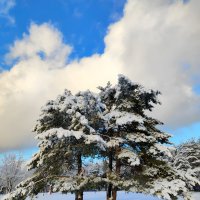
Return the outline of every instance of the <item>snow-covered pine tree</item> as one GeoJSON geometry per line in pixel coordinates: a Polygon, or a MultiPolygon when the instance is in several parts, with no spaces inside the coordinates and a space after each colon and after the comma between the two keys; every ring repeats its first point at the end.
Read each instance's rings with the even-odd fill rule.
{"type": "Polygon", "coordinates": [[[25,199],[25,197],[32,194],[36,194],[49,183],[53,186],[53,191],[69,192],[70,191],[77,193],[76,199],[79,197],[83,199],[82,193],[85,188],[91,188],[91,186],[109,184],[107,199],[116,200],[117,189],[155,194],[166,199],[177,199],[178,194],[184,196],[187,191],[185,183],[185,178],[179,174],[170,166],[166,162],[163,158],[170,155],[170,150],[162,144],[169,144],[169,135],[159,130],[156,126],[163,124],[147,115],[147,111],[151,111],[154,106],[159,103],[157,96],[160,92],[152,91],[146,91],[138,84],[133,83],[124,76],[119,76],[118,84],[114,86],[108,84],[105,88],[101,87],[99,95],[95,95],[89,91],[83,92],[73,95],[68,90],[54,101],[50,101],[43,107],[41,116],[35,129],[39,143],[40,150],[33,158],[29,165],[29,169],[35,169],[35,173],[31,178],[20,184],[15,192],[4,198],[7,200],[25,199]],[[83,158],[88,156],[90,157],[100,155],[107,160],[109,169],[106,176],[96,175],[84,176],[82,165],[83,158]],[[73,175],[74,170],[78,171],[73,175]]]}
{"type": "Polygon", "coordinates": [[[15,192],[5,197],[5,199],[13,200],[18,199],[22,200],[29,196],[38,194],[44,188],[49,184],[51,184],[54,192],[62,191],[63,192],[76,192],[76,200],[83,200],[83,190],[90,182],[89,178],[86,178],[82,165],[83,157],[96,155],[98,150],[104,148],[104,141],[96,134],[95,130],[100,123],[98,121],[102,108],[97,96],[89,91],[81,92],[73,96],[70,91],[66,90],[63,95],[58,96],[56,100],[48,102],[42,109],[42,113],[34,130],[37,135],[36,137],[39,141],[39,152],[36,153],[29,164],[29,169],[35,169],[33,176],[19,185],[15,192]],[[74,169],[77,172],[74,174],[74,169]]]}
{"type": "Polygon", "coordinates": [[[195,140],[193,139],[177,146],[176,150],[174,151],[173,152],[173,156],[171,160],[172,162],[173,167],[177,169],[179,173],[180,173],[188,179],[188,184],[192,185],[191,186],[191,189],[196,189],[200,190],[200,138],[199,140],[195,140]],[[191,183],[193,183],[193,184],[189,184],[191,183]]]}
{"type": "Polygon", "coordinates": [[[163,132],[156,127],[162,124],[160,121],[148,116],[146,111],[151,111],[154,106],[160,102],[157,99],[158,91],[147,91],[138,84],[132,83],[129,79],[122,75],[119,75],[118,84],[112,87],[109,83],[106,87],[99,87],[101,100],[107,106],[103,114],[104,126],[101,130],[101,136],[107,143],[107,151],[102,154],[108,159],[109,171],[107,174],[108,183],[107,200],[116,200],[117,193],[117,189],[131,191],[150,193],[166,199],[177,199],[178,194],[184,196],[187,190],[185,184],[180,175],[167,164],[162,157],[171,155],[169,149],[163,145],[171,143],[169,141],[170,135],[163,132]]]}

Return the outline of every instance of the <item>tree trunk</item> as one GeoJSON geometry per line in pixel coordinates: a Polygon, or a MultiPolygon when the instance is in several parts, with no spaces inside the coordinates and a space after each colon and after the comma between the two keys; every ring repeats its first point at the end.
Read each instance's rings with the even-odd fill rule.
{"type": "MultiPolygon", "coordinates": [[[[77,156],[77,161],[78,171],[78,175],[80,175],[82,171],[82,155],[80,151],[77,156]]],[[[79,192],[78,190],[75,194],[75,200],[83,200],[83,192],[81,189],[79,192]]]]}
{"type": "MultiPolygon", "coordinates": [[[[120,147],[116,147],[116,167],[115,171],[117,176],[119,177],[120,176],[121,164],[120,159],[117,158],[118,155],[120,151],[120,147]]],[[[117,192],[118,188],[116,187],[114,187],[112,192],[113,200],[117,200],[117,192]]]]}
{"type": "MultiPolygon", "coordinates": [[[[113,169],[113,153],[112,149],[110,149],[109,154],[109,166],[108,164],[109,169],[109,173],[111,173],[113,169]]],[[[107,200],[109,200],[112,196],[112,185],[110,182],[107,189],[107,200]]]]}
{"type": "Polygon", "coordinates": [[[83,200],[83,191],[77,191],[75,194],[75,200],[83,200]]]}
{"type": "Polygon", "coordinates": [[[77,156],[77,160],[78,172],[78,176],[81,172],[82,168],[82,160],[81,155],[82,157],[81,152],[79,152],[77,156]]]}

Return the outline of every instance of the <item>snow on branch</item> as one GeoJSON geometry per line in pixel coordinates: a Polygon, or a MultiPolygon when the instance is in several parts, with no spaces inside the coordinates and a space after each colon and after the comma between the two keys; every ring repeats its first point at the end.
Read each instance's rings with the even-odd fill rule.
{"type": "Polygon", "coordinates": [[[135,166],[140,164],[140,160],[138,156],[134,152],[127,149],[122,149],[118,156],[118,158],[128,158],[128,162],[129,162],[131,166],[135,166]]]}

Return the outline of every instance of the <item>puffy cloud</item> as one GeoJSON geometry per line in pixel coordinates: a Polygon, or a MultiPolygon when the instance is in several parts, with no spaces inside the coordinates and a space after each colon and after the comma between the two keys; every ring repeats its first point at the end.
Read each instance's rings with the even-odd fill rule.
{"type": "Polygon", "coordinates": [[[45,104],[47,100],[54,98],[66,88],[70,89],[75,92],[89,88],[95,90],[98,85],[105,84],[108,80],[112,81],[116,79],[119,70],[111,59],[105,55],[94,55],[88,58],[84,58],[79,61],[74,61],[68,64],[67,63],[67,58],[71,50],[71,47],[63,43],[62,34],[54,27],[50,24],[44,24],[40,25],[32,24],[29,30],[29,34],[25,34],[21,40],[17,40],[10,49],[10,52],[6,55],[7,61],[11,62],[13,59],[16,64],[12,67],[10,71],[5,71],[0,74],[0,119],[1,123],[0,138],[0,150],[12,148],[21,148],[30,146],[34,144],[33,135],[30,133],[39,115],[41,106],[45,104]]]}
{"type": "Polygon", "coordinates": [[[14,60],[12,59],[26,60],[30,59],[33,57],[37,56],[46,61],[51,63],[52,66],[57,68],[58,67],[63,67],[69,54],[71,51],[71,47],[67,45],[63,44],[62,35],[62,34],[51,25],[46,23],[44,23],[44,24],[38,27],[38,25],[34,24],[33,23],[30,27],[29,33],[28,35],[24,34],[22,40],[16,40],[14,44],[10,49],[10,54],[9,52],[6,56],[7,62],[14,60]]]}
{"type": "Polygon", "coordinates": [[[111,26],[110,31],[105,39],[107,45],[106,52],[115,55],[123,64],[124,73],[128,75],[131,79],[151,88],[157,88],[162,92],[161,101],[163,105],[156,110],[156,116],[167,124],[173,126],[182,125],[187,123],[191,123],[200,119],[199,110],[200,112],[200,98],[193,90],[194,84],[199,84],[200,76],[200,62],[199,58],[200,54],[200,40],[199,42],[200,26],[198,25],[200,2],[197,0],[192,0],[186,3],[179,0],[175,1],[168,1],[156,0],[152,1],[144,0],[129,0],[125,8],[124,15],[121,21],[111,26]]]}
{"type": "Polygon", "coordinates": [[[15,20],[12,16],[11,17],[9,13],[11,9],[15,6],[15,0],[0,0],[0,17],[3,17],[7,19],[8,21],[9,19],[9,22],[13,24],[14,22],[15,24],[15,20]]]}
{"type": "Polygon", "coordinates": [[[180,1],[146,0],[131,0],[127,2],[124,11],[124,15],[121,20],[110,26],[105,41],[105,52],[100,55],[96,54],[92,56],[72,61],[68,63],[67,58],[72,48],[63,42],[62,35],[57,29],[50,24],[43,24],[41,25],[31,24],[28,34],[24,34],[22,39],[15,41],[6,57],[8,61],[15,60],[16,64],[12,67],[10,71],[5,71],[0,74],[0,119],[1,123],[0,138],[0,149],[16,148],[33,145],[33,135],[29,134],[32,127],[40,112],[40,107],[49,99],[55,98],[56,95],[62,92],[65,87],[75,92],[79,90],[89,89],[96,90],[97,85],[105,85],[107,81],[115,82],[117,78],[117,73],[123,73],[133,80],[142,84],[149,88],[159,89],[162,93],[161,100],[163,104],[156,109],[156,117],[162,120],[169,126],[179,126],[184,125],[198,121],[200,117],[198,113],[200,109],[199,96],[193,91],[193,87],[197,84],[200,77],[199,64],[200,41],[198,39],[200,32],[199,22],[198,24],[200,2],[197,0],[192,0],[186,3],[180,1]]]}

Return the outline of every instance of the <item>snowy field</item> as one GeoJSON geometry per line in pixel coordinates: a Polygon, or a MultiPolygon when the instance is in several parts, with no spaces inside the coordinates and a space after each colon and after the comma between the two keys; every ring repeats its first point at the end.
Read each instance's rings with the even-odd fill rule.
{"type": "MultiPolygon", "coordinates": [[[[151,196],[142,194],[128,193],[122,192],[118,192],[118,196],[117,200],[159,200],[158,198],[151,196]]],[[[66,194],[68,195],[62,194],[57,193],[55,194],[50,194],[52,195],[46,194],[39,194],[36,200],[74,200],[74,195],[72,194],[66,194]]],[[[85,192],[84,195],[84,200],[105,200],[106,198],[106,193],[104,192],[85,192]]],[[[193,198],[191,199],[196,200],[200,200],[200,193],[193,193],[192,196],[193,198]]],[[[2,197],[1,194],[0,197],[2,197]]]]}

